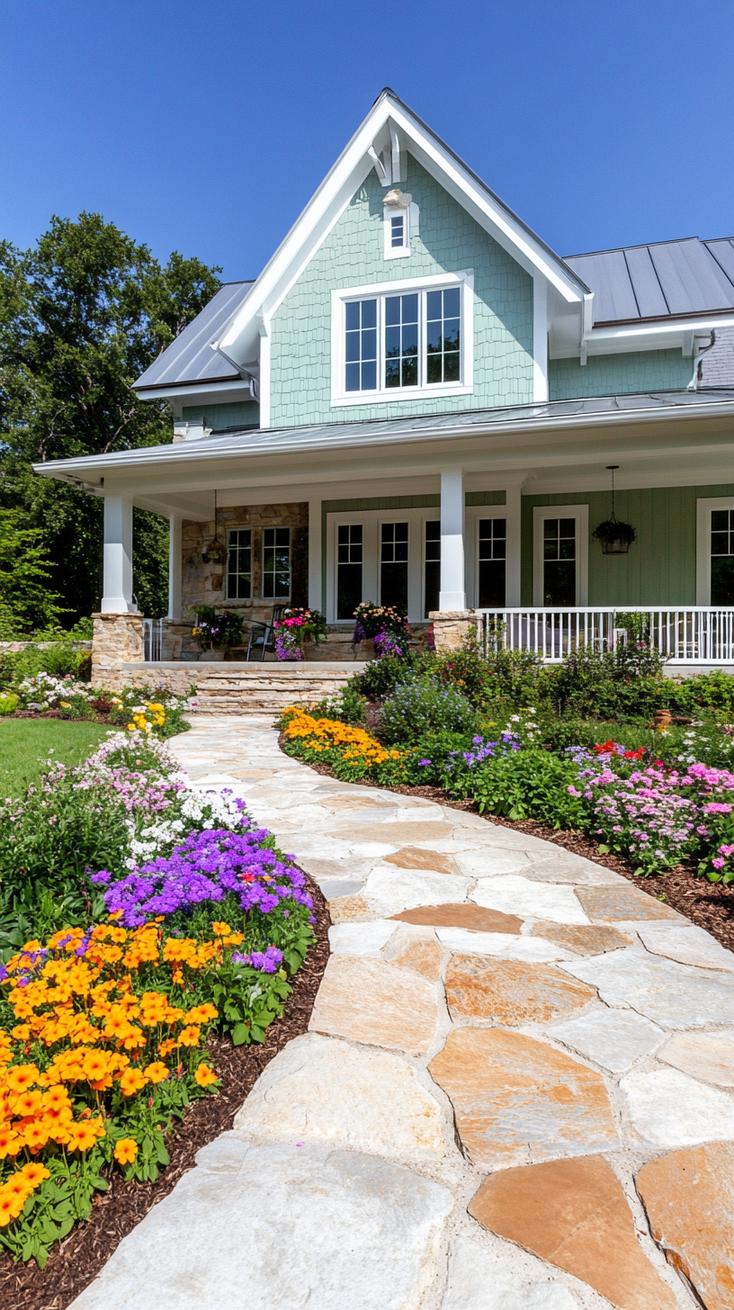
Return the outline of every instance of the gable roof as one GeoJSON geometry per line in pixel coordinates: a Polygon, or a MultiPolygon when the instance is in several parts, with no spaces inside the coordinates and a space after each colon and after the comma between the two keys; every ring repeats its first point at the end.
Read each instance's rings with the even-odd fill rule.
{"type": "Polygon", "coordinates": [[[212,348],[212,341],[244,302],[254,282],[250,280],[223,284],[208,303],[134,383],[134,389],[139,392],[149,391],[174,386],[240,380],[241,374],[232,363],[212,348]]]}
{"type": "Polygon", "coordinates": [[[400,157],[406,150],[441,183],[445,190],[531,274],[544,278],[567,304],[583,306],[590,293],[582,278],[530,228],[390,89],[384,89],[266,266],[255,281],[245,303],[233,314],[215,345],[237,367],[253,356],[262,321],[270,316],[344,210],[357,189],[382,156],[387,162],[386,186],[400,180],[400,157]]]}
{"type": "Polygon", "coordinates": [[[592,307],[594,327],[734,311],[734,237],[705,241],[691,237],[682,239],[569,256],[565,260],[594,291],[592,307]]]}

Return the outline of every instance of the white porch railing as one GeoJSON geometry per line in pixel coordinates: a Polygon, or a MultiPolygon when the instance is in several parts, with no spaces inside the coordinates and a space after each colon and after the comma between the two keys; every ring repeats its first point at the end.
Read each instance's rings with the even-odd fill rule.
{"type": "Polygon", "coordinates": [[[531,651],[545,662],[560,662],[570,651],[583,647],[604,651],[638,637],[647,642],[671,664],[734,664],[734,607],[689,606],[685,607],[637,606],[625,609],[609,607],[543,608],[508,608],[477,611],[480,640],[485,652],[496,649],[531,651]]]}
{"type": "Polygon", "coordinates": [[[163,618],[143,618],[144,662],[158,662],[162,659],[164,624],[163,618]]]}

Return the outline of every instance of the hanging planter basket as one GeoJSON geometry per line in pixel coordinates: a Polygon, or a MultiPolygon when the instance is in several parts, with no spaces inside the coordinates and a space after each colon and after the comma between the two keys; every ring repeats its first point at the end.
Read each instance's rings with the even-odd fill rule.
{"type": "Polygon", "coordinates": [[[637,534],[635,528],[628,523],[620,521],[613,517],[599,523],[592,533],[593,538],[601,543],[602,554],[609,555],[627,554],[631,545],[636,539],[637,534]]]}

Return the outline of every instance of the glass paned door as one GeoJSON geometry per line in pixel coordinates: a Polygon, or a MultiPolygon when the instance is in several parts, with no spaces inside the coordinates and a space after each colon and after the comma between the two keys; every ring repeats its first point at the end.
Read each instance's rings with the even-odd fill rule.
{"type": "Polygon", "coordinates": [[[381,523],[380,540],[380,603],[395,607],[406,615],[408,610],[408,569],[409,547],[409,526],[407,522],[381,523]]]}
{"type": "Polygon", "coordinates": [[[577,519],[570,517],[546,517],[543,521],[542,562],[543,577],[542,594],[542,605],[552,607],[574,607],[577,602],[578,556],[577,519]]]}
{"type": "Polygon", "coordinates": [[[505,518],[493,517],[479,520],[478,529],[478,603],[480,608],[504,608],[506,601],[506,544],[507,527],[505,518]]]}
{"type": "Polygon", "coordinates": [[[424,558],[424,613],[425,617],[439,608],[440,583],[440,520],[426,520],[425,525],[424,558]]]}
{"type": "Polygon", "coordinates": [[[364,527],[360,522],[350,524],[339,524],[337,530],[337,619],[342,620],[352,619],[356,608],[362,600],[362,584],[364,545],[364,527]]]}
{"type": "Polygon", "coordinates": [[[712,510],[710,528],[710,604],[715,605],[727,605],[734,604],[734,509],[726,509],[712,510]]]}

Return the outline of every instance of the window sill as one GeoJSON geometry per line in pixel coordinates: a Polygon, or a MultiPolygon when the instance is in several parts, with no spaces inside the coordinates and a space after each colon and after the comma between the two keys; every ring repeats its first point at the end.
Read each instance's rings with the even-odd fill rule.
{"type": "Polygon", "coordinates": [[[474,388],[468,384],[452,383],[396,388],[338,394],[332,393],[331,408],[344,406],[383,403],[395,400],[424,399],[434,397],[452,397],[472,394],[474,388]]]}

